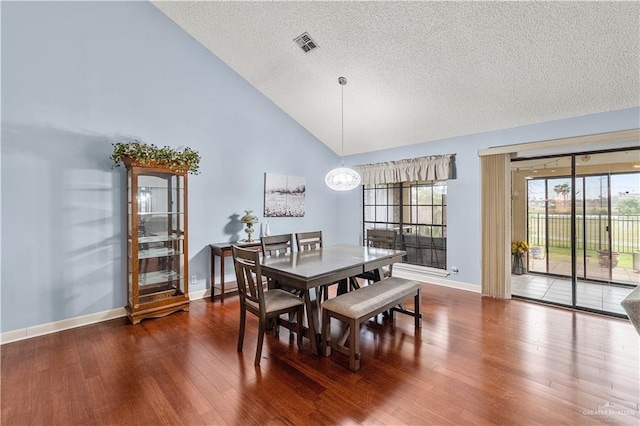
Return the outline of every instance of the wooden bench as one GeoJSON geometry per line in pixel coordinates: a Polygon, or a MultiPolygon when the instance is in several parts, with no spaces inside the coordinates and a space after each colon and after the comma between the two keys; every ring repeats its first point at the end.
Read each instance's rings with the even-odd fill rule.
{"type": "Polygon", "coordinates": [[[421,327],[421,315],[420,310],[422,285],[418,282],[395,277],[386,279],[330,299],[322,303],[322,350],[325,356],[329,356],[332,349],[349,356],[349,369],[357,373],[360,369],[359,332],[361,323],[385,311],[390,311],[391,320],[394,318],[394,313],[399,312],[414,316],[416,329],[421,327]],[[332,317],[347,324],[349,328],[348,332],[349,346],[344,346],[347,339],[346,335],[336,341],[331,340],[330,322],[332,317]],[[410,311],[398,306],[409,297],[414,297],[414,311],[410,311]]]}

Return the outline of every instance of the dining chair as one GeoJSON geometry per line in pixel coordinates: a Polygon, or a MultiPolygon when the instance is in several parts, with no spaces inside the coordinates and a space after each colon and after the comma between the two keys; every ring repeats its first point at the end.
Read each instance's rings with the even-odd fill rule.
{"type": "Polygon", "coordinates": [[[315,250],[323,247],[322,238],[322,231],[315,231],[311,232],[301,232],[295,234],[297,247],[297,251],[302,251],[315,250]]]}
{"type": "Polygon", "coordinates": [[[293,249],[293,234],[283,234],[281,235],[265,236],[261,238],[262,252],[264,256],[271,256],[291,252],[293,249]]]}
{"type": "MultiPolygon", "coordinates": [[[[282,235],[264,236],[261,239],[261,246],[263,257],[289,253],[293,252],[293,234],[280,234],[282,235]]],[[[269,289],[278,288],[302,298],[302,292],[301,290],[282,285],[278,282],[267,277],[267,285],[269,289]]],[[[295,317],[295,313],[289,313],[289,321],[294,321],[295,317]]]]}
{"type": "MultiPolygon", "coordinates": [[[[319,249],[323,247],[322,231],[313,231],[311,232],[300,232],[295,234],[296,239],[297,251],[308,251],[315,250],[319,249]]],[[[321,300],[328,300],[328,289],[329,285],[324,285],[319,288],[318,298],[321,300]]]]}
{"type": "MultiPolygon", "coordinates": [[[[290,253],[293,249],[293,234],[281,234],[283,235],[265,236],[261,238],[261,246],[263,257],[270,256],[274,256],[281,254],[290,253]]],[[[270,280],[268,282],[269,289],[275,287],[277,283],[275,283],[270,280]]]]}
{"type": "MultiPolygon", "coordinates": [[[[375,229],[368,229],[366,235],[365,246],[370,247],[389,249],[396,249],[397,232],[393,230],[375,229]]],[[[359,275],[358,278],[362,278],[371,281],[375,281],[378,277],[374,271],[370,271],[359,275]]],[[[392,272],[393,264],[382,268],[384,275],[378,278],[380,279],[388,278],[392,276],[392,272]]]]}
{"type": "Polygon", "coordinates": [[[302,346],[302,320],[304,316],[304,301],[299,297],[281,289],[264,289],[261,278],[261,268],[258,251],[233,246],[232,248],[235,271],[241,307],[240,312],[240,324],[237,351],[242,352],[247,310],[259,318],[258,340],[254,365],[260,364],[264,336],[267,329],[268,321],[273,320],[275,328],[274,334],[278,336],[279,325],[297,333],[297,345],[300,350],[302,346]],[[279,316],[287,313],[292,314],[287,321],[279,316]],[[290,318],[296,318],[295,324],[290,318]]]}

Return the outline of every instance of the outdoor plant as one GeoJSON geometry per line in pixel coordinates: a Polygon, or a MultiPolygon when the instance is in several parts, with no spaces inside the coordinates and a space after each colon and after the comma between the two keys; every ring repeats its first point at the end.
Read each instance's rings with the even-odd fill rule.
{"type": "Polygon", "coordinates": [[[165,146],[161,148],[153,144],[148,145],[135,140],[131,142],[120,142],[113,144],[113,152],[110,159],[118,166],[128,160],[135,161],[141,165],[146,166],[155,163],[169,167],[173,171],[180,172],[187,171],[191,174],[199,174],[199,165],[201,157],[198,152],[188,147],[183,148],[181,151],[165,146]]]}
{"type": "Polygon", "coordinates": [[[527,242],[525,241],[515,241],[511,243],[511,251],[512,255],[516,255],[523,256],[529,250],[529,246],[527,242]]]}

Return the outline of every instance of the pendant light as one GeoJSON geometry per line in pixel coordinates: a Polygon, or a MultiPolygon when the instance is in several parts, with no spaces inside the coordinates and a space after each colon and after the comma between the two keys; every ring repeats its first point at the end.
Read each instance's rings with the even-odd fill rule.
{"type": "Polygon", "coordinates": [[[361,179],[359,174],[354,170],[344,166],[344,162],[343,158],[344,152],[344,86],[347,82],[346,78],[342,77],[339,77],[338,81],[341,86],[342,94],[342,117],[342,127],[341,131],[342,135],[341,158],[341,167],[335,168],[328,172],[325,178],[325,182],[330,189],[338,191],[348,191],[353,189],[360,185],[361,179]]]}

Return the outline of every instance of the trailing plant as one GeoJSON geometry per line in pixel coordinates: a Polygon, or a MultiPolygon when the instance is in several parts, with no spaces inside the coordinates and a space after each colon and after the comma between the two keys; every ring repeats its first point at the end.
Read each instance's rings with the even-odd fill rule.
{"type": "Polygon", "coordinates": [[[192,174],[199,174],[199,165],[201,157],[198,152],[186,146],[182,151],[176,150],[167,146],[160,148],[153,144],[148,145],[135,140],[132,142],[120,142],[113,144],[113,152],[110,158],[114,162],[116,166],[127,161],[132,161],[144,166],[148,166],[155,163],[169,167],[172,171],[181,172],[187,171],[192,174]]]}

